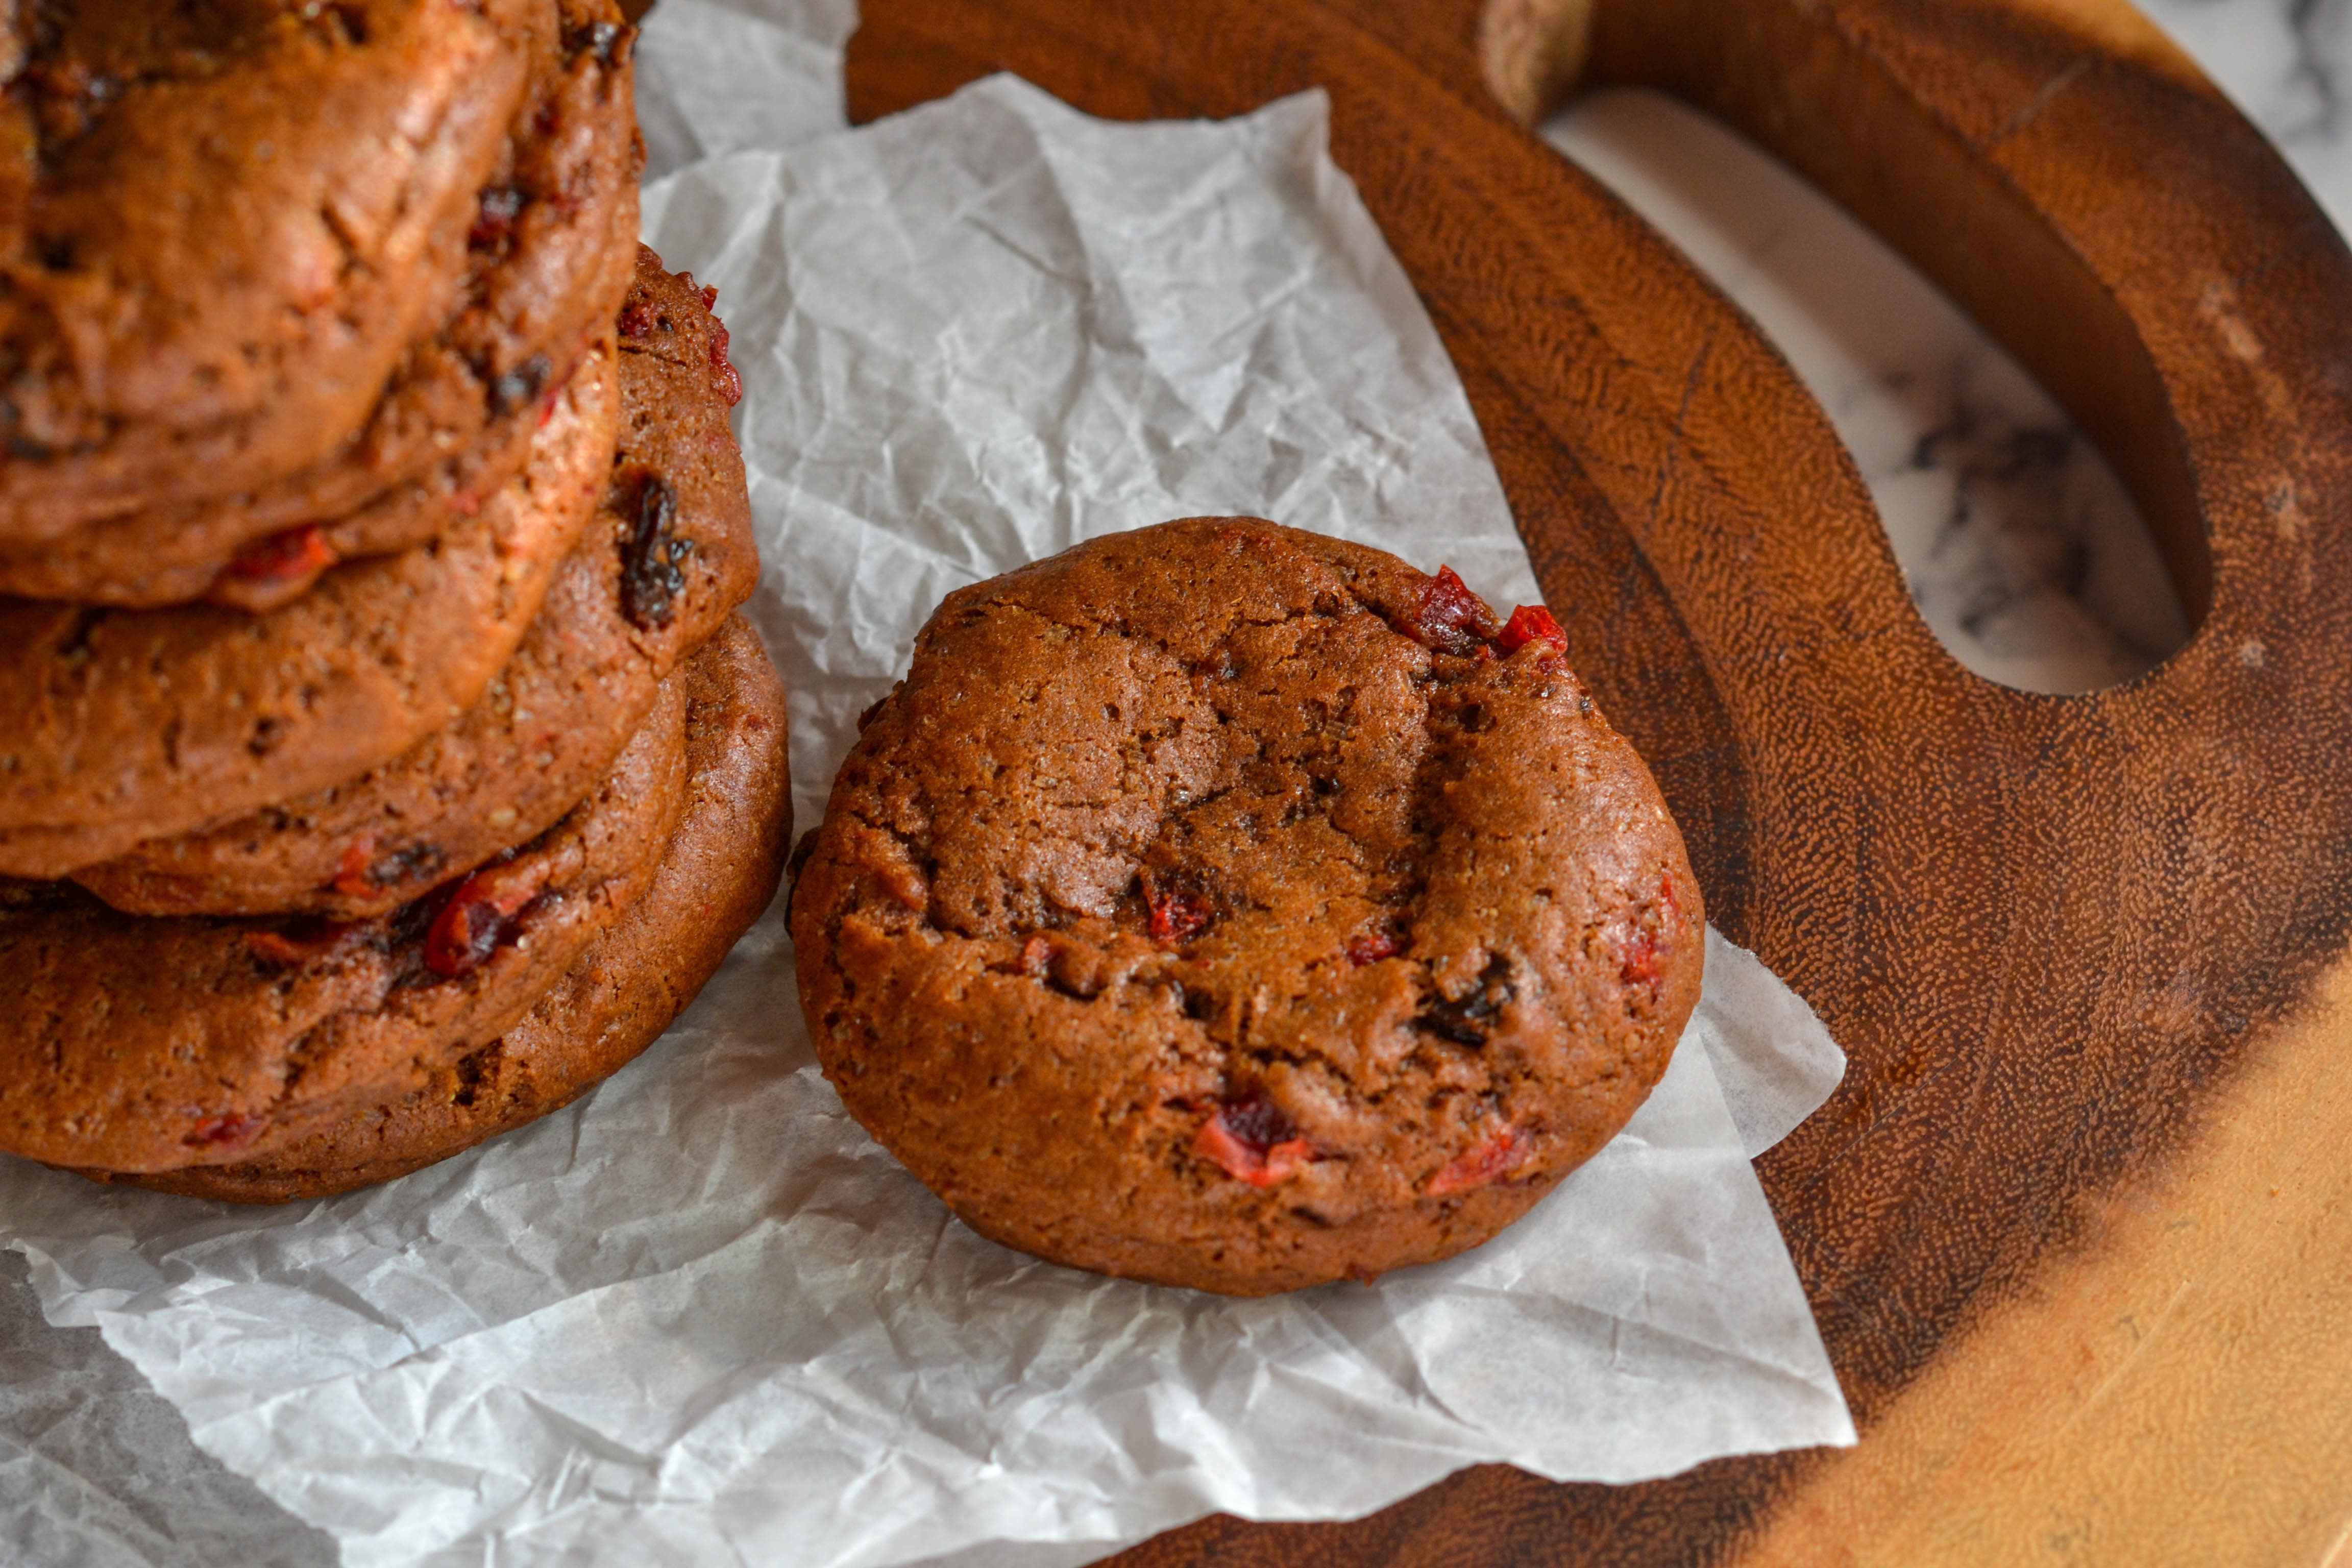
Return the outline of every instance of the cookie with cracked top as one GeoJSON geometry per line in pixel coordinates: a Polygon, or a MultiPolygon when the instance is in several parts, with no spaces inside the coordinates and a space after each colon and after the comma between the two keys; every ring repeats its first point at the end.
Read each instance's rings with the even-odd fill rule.
{"type": "Polygon", "coordinates": [[[618,416],[617,377],[608,340],[567,384],[535,435],[531,462],[463,526],[401,554],[340,566],[309,594],[262,616],[209,605],[134,612],[0,600],[0,643],[14,653],[0,673],[0,874],[47,879],[123,852],[134,845],[327,787],[391,759],[465,712],[519,645],[606,486],[618,416]]]}
{"type": "Polygon", "coordinates": [[[532,53],[530,86],[477,201],[457,311],[404,353],[362,424],[312,463],[269,482],[232,494],[188,495],[87,521],[52,538],[0,542],[0,595],[150,608],[205,598],[260,611],[299,595],[334,562],[395,552],[436,535],[499,489],[525,460],[537,418],[621,305],[635,247],[639,153],[632,101],[629,36],[608,0],[562,0],[558,37],[532,53]]]}
{"type": "Polygon", "coordinates": [[[226,496],[316,462],[362,422],[403,355],[457,310],[480,189],[495,172],[539,53],[562,47],[556,0],[237,0],[197,6],[169,0],[60,0],[8,7],[1,47],[0,142],[0,538],[47,539],[96,517],[196,494],[226,496]]]}
{"type": "Polygon", "coordinates": [[[625,1064],[655,1039],[687,1005],[773,896],[790,835],[790,791],[785,762],[783,691],[754,632],[736,616],[677,673],[688,698],[688,752],[691,772],[679,823],[648,885],[620,921],[595,942],[530,1009],[498,1038],[454,1060],[436,1061],[394,1094],[254,1158],[143,1176],[84,1173],[192,1195],[241,1202],[279,1202],[341,1192],[405,1174],[561,1108],[625,1064]]]}
{"type": "Polygon", "coordinates": [[[676,691],[651,717],[595,792],[524,849],[400,910],[367,921],[159,920],[121,915],[66,883],[32,890],[0,915],[0,1150],[54,1163],[144,1173],[261,1157],[358,1110],[396,1097],[422,1073],[453,1061],[510,1026],[631,904],[651,878],[682,811],[688,780],[684,693],[676,691]]]}
{"type": "Polygon", "coordinates": [[[1430,577],[1380,552],[1247,519],[1193,519],[1098,540],[948,597],[918,637],[910,672],[865,724],[798,871],[791,915],[803,1010],[823,1066],[853,1115],[978,1232],[1044,1258],[1112,1274],[1235,1294],[1269,1293],[1444,1258],[1494,1236],[1615,1134],[1659,1079],[1700,990],[1704,913],[1679,834],[1647,770],[1565,665],[1557,623],[1535,606],[1501,622],[1448,571],[1430,577]]]}
{"type": "Polygon", "coordinates": [[[362,777],[178,837],[158,838],[73,875],[117,909],[152,914],[308,912],[348,920],[384,911],[546,827],[589,788],[639,722],[676,661],[703,643],[755,586],[758,574],[743,465],[728,424],[730,389],[719,326],[689,277],[669,275],[650,250],[639,250],[639,274],[621,317],[633,330],[620,341],[621,431],[601,509],[566,560],[520,647],[463,718],[362,777]]]}

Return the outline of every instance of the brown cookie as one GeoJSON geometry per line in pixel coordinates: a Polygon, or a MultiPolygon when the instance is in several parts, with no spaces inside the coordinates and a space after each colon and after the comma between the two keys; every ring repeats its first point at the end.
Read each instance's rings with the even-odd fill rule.
{"type": "Polygon", "coordinates": [[[362,777],[193,834],[154,841],[74,875],[110,905],[134,913],[232,915],[304,911],[349,920],[384,911],[546,827],[603,774],[677,659],[702,643],[752,591],[758,574],[743,467],[728,426],[727,385],[711,367],[718,330],[689,279],[671,276],[648,251],[625,317],[637,331],[621,341],[622,437],[602,510],[568,558],[519,650],[462,719],[362,777]]]}
{"type": "Polygon", "coordinates": [[[206,598],[260,611],[292,598],[337,561],[394,552],[435,536],[496,491],[523,463],[539,413],[620,305],[635,247],[637,151],[625,32],[604,0],[565,0],[563,24],[572,52],[542,57],[509,156],[486,185],[471,234],[470,268],[460,310],[436,336],[407,352],[363,426],[313,464],[248,492],[176,500],[91,521],[51,540],[0,545],[0,594],[145,608],[206,598]]]}
{"type": "Polygon", "coordinates": [[[690,800],[652,882],[619,923],[602,937],[529,1013],[499,1038],[454,1061],[436,1062],[398,1097],[347,1115],[257,1159],[127,1178],[88,1170],[85,1174],[199,1196],[243,1202],[278,1202],[339,1193],[405,1174],[560,1108],[635,1057],[683,1010],[773,895],[791,828],[783,692],[755,636],[738,616],[679,671],[692,700],[688,748],[693,768],[690,800]]]}
{"type": "Polygon", "coordinates": [[[1246,519],[1196,519],[1099,540],[948,597],[919,635],[909,675],[871,718],[842,770],[796,885],[792,919],[803,1005],[821,1060],[851,1112],[977,1231],[1054,1262],[1234,1294],[1261,1294],[1441,1258],[1493,1236],[1617,1132],[1661,1075],[1699,991],[1704,918],[1680,837],[1640,757],[1607,726],[1564,661],[1556,623],[1530,608],[1503,626],[1448,572],[1431,578],[1379,552],[1246,519]]]}
{"type": "Polygon", "coordinates": [[[142,1173],[257,1157],[397,1093],[399,1084],[500,1034],[526,1011],[645,887],[676,824],[688,781],[683,693],[658,710],[594,795],[525,850],[393,914],[367,921],[148,920],[119,914],[77,890],[51,889],[0,921],[0,1149],[51,1163],[142,1173]]]}
{"type": "Polygon", "coordinates": [[[514,650],[606,486],[618,413],[617,377],[608,344],[582,366],[537,431],[530,465],[466,523],[427,546],[337,569],[309,595],[263,616],[210,605],[133,612],[0,601],[0,874],[46,878],[119,854],[140,842],[322,788],[394,757],[465,711],[514,650]]]}
{"type": "Polygon", "coordinates": [[[315,462],[363,421],[400,358],[457,310],[480,190],[496,170],[538,55],[561,47],[555,0],[347,0],[333,5],[272,0],[195,6],[167,0],[61,0],[8,10],[10,73],[0,103],[0,136],[13,151],[0,173],[0,538],[48,538],[92,518],[196,494],[230,495],[315,462]]]}

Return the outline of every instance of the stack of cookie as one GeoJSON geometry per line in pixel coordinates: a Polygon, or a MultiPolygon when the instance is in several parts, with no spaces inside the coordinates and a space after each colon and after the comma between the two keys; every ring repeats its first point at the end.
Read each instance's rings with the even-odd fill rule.
{"type": "Polygon", "coordinates": [[[759,641],[735,612],[757,578],[742,463],[727,422],[738,389],[709,295],[635,244],[637,145],[625,26],[606,0],[283,0],[194,8],[163,0],[70,0],[10,13],[0,47],[7,159],[0,185],[0,1149],[101,1177],[224,1197],[270,1200],[341,1190],[415,1168],[564,1103],[657,1036],[772,896],[788,832],[782,692],[759,641]]]}

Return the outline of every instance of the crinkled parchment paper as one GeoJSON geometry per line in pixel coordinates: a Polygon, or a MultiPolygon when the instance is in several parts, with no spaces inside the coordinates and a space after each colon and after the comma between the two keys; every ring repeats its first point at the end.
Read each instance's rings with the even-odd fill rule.
{"type": "MultiPolygon", "coordinates": [[[[780,921],[770,916],[664,1041],[574,1109],[398,1184],[263,1212],[115,1190],[0,1160],[0,1243],[25,1253],[51,1322],[95,1326],[184,1414],[197,1443],[366,1564],[741,1562],[838,1564],[1079,1563],[1206,1511],[1300,1520],[1361,1514],[1470,1463],[1503,1460],[1553,1477],[1632,1481],[1725,1454],[1853,1440],[1847,1411],[1749,1160],[1826,1098],[1843,1061],[1809,1010],[1748,954],[1711,935],[1706,996],[1664,1081],[1624,1133],[1504,1237],[1445,1265],[1247,1303],[1097,1279],[1034,1262],[974,1237],[850,1123],[812,1063],[780,921]]],[[[1449,563],[1503,607],[1538,595],[1465,398],[1416,299],[1324,144],[1324,102],[1309,94],[1228,124],[1103,125],[1000,79],[874,128],[767,152],[820,117],[782,105],[730,118],[672,100],[648,110],[687,158],[721,148],[647,193],[648,239],[720,291],[748,394],[739,413],[768,569],[753,610],[794,689],[793,745],[802,824],[813,821],[858,710],[887,688],[923,616],[943,593],[1095,533],[1194,512],[1245,510],[1449,563]]],[[[744,10],[647,43],[705,97],[740,92],[792,53],[744,10]]]]}

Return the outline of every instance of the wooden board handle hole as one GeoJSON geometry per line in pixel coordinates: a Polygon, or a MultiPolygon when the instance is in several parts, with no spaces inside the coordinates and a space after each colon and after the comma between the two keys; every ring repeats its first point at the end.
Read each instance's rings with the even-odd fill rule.
{"type": "MultiPolygon", "coordinates": [[[[1645,87],[1669,94],[1757,144],[1913,263],[2052,394],[2121,477],[2170,582],[2179,622],[2158,604],[2135,618],[2134,651],[2150,667],[2184,645],[2210,607],[2213,570],[2210,542],[2169,395],[2147,353],[2141,327],[2096,266],[2095,245],[2043,212],[1988,148],[1958,132],[1936,92],[1882,66],[1887,42],[1818,8],[1776,0],[1727,5],[1719,0],[1488,0],[1477,38],[1484,79],[1506,110],[1532,128],[1577,95],[1612,87],[1645,87]]],[[[2062,37],[2048,69],[2053,95],[2073,84],[2062,37]]],[[[1897,9],[1871,17],[1900,44],[1912,21],[1897,9]]],[[[2021,24],[2035,20],[2027,0],[1989,0],[1979,10],[2013,12],[2021,24]]],[[[2037,689],[2093,689],[2138,669],[2084,684],[2079,662],[2072,678],[2037,689]]],[[[2014,684],[2014,672],[1989,670],[1937,632],[1969,668],[2014,684]]],[[[2087,59],[2110,40],[2086,35],[2078,44],[2087,59]]],[[[2105,15],[2105,0],[2090,0],[2087,9],[2105,15]]]]}
{"type": "Polygon", "coordinates": [[[1579,95],[1541,126],[1545,139],[1627,202],[1748,314],[1814,395],[1863,474],[1920,615],[1944,647],[1975,674],[2023,690],[2081,693],[2120,684],[2149,671],[2188,641],[2188,620],[2148,528],[2114,470],[2037,381],[1930,280],[1814,187],[1729,127],[1651,89],[1607,88],[1579,95]]]}

